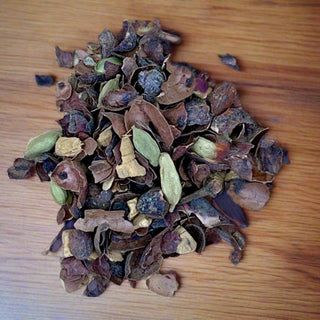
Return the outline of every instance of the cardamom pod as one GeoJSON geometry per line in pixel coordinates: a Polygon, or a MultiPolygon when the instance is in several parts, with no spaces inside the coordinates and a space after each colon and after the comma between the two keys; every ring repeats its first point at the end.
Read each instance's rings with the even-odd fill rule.
{"type": "Polygon", "coordinates": [[[103,106],[102,104],[102,100],[107,94],[110,91],[119,89],[119,83],[121,75],[120,74],[116,74],[118,75],[113,79],[111,79],[105,83],[101,89],[98,99],[98,104],[97,106],[98,108],[103,106]]]}
{"type": "Polygon", "coordinates": [[[167,200],[170,204],[169,212],[172,212],[179,201],[181,197],[182,192],[182,188],[180,180],[179,175],[173,162],[169,154],[164,152],[160,154],[159,160],[160,170],[160,174],[161,188],[167,200]]]}
{"type": "Polygon", "coordinates": [[[55,182],[51,180],[50,183],[50,192],[54,200],[57,204],[62,205],[66,204],[66,203],[68,199],[68,192],[60,187],[55,182]]]}
{"type": "Polygon", "coordinates": [[[62,135],[61,131],[53,130],[51,130],[29,140],[24,155],[25,158],[30,159],[34,159],[39,156],[46,152],[48,152],[55,146],[56,140],[62,135]]]}
{"type": "Polygon", "coordinates": [[[160,150],[156,141],[152,138],[150,134],[145,131],[133,126],[133,142],[135,147],[137,151],[143,155],[151,164],[153,166],[158,166],[159,164],[160,150]]]}
{"type": "Polygon", "coordinates": [[[217,156],[217,149],[215,144],[211,141],[200,136],[196,143],[192,146],[191,150],[195,152],[198,155],[204,158],[213,159],[215,159],[217,156]]]}

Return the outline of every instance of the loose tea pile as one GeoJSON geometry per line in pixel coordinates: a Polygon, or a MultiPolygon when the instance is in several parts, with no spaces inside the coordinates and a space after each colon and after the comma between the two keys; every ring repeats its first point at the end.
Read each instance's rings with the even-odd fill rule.
{"type": "MultiPolygon", "coordinates": [[[[56,86],[56,104],[59,111],[64,113],[63,118],[57,121],[62,129],[47,132],[30,140],[23,157],[15,160],[7,175],[13,179],[24,179],[36,172],[41,181],[49,181],[52,197],[61,207],[57,215],[57,223],[63,227],[46,252],[63,251],[60,276],[66,291],[71,292],[87,284],[84,294],[88,296],[100,296],[112,281],[119,285],[127,279],[134,288],[138,280],[147,279],[148,288],[161,295],[173,296],[179,285],[174,272],[160,273],[163,259],[193,252],[201,253],[207,246],[224,240],[234,247],[229,258],[236,265],[242,257],[246,241],[239,229],[249,225],[242,209],[261,210],[269,199],[273,179],[284,163],[289,163],[287,152],[267,137],[267,129],[260,126],[242,107],[235,86],[229,82],[217,83],[206,74],[185,63],[170,62],[171,47],[180,43],[180,35],[162,29],[158,20],[150,21],[123,21],[123,28],[117,36],[106,29],[98,36],[99,43],[88,43],[86,50],[64,51],[56,46],[56,53],[60,67],[75,68],[67,81],[59,81],[56,86]]],[[[50,81],[46,77],[37,80],[46,85],[50,81]]]]}

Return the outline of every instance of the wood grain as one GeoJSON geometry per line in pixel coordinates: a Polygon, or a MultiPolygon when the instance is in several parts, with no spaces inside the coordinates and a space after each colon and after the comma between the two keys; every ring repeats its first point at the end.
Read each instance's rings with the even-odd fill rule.
{"type": "Polygon", "coordinates": [[[181,1],[120,1],[82,1],[43,1],[1,0],[1,39],[0,52],[1,178],[0,182],[1,256],[0,319],[227,319],[320,319],[319,269],[320,263],[320,195],[319,191],[320,159],[319,143],[320,137],[320,19],[320,2],[307,0],[281,1],[246,0],[240,1],[221,0],[181,1]],[[174,54],[174,60],[189,62],[199,69],[206,70],[217,80],[232,80],[238,85],[244,107],[263,124],[270,127],[270,134],[281,142],[289,151],[291,164],[283,169],[277,178],[271,200],[260,213],[248,212],[250,226],[245,231],[249,243],[243,260],[236,268],[228,260],[230,248],[224,244],[208,247],[202,255],[192,254],[165,261],[165,267],[175,269],[181,276],[181,288],[173,299],[159,297],[147,290],[142,283],[134,290],[126,283],[119,287],[113,284],[103,296],[93,299],[82,297],[82,291],[71,294],[64,293],[58,278],[59,265],[57,257],[45,257],[40,254],[60,228],[54,224],[58,206],[51,201],[48,185],[34,179],[23,181],[9,181],[6,172],[14,158],[22,154],[29,138],[56,127],[54,120],[60,117],[55,108],[54,87],[38,88],[34,81],[34,74],[52,74],[63,80],[71,71],[57,68],[53,48],[56,44],[67,50],[84,47],[87,41],[96,41],[98,33],[106,27],[115,32],[120,31],[122,19],[152,19],[157,16],[165,27],[182,32],[183,43],[174,54]],[[237,72],[220,64],[217,54],[230,53],[238,57],[242,71],[237,72]]]}

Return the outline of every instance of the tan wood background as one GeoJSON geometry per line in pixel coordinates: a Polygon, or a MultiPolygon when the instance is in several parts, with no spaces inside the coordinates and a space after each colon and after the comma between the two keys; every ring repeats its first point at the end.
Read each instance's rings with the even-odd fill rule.
{"type": "Polygon", "coordinates": [[[53,1],[1,0],[0,85],[0,134],[1,162],[0,201],[1,237],[0,319],[194,319],[320,319],[320,208],[320,150],[320,1],[296,0],[290,1],[236,0],[167,1],[147,0],[141,1],[101,0],[53,1]],[[174,298],[162,298],[148,291],[142,283],[134,290],[126,283],[119,287],[112,284],[100,298],[85,298],[81,291],[71,294],[64,293],[58,278],[59,258],[40,255],[59,229],[55,222],[58,206],[52,201],[47,184],[39,182],[35,179],[20,181],[8,181],[6,170],[14,159],[22,154],[29,138],[56,127],[54,120],[61,117],[55,109],[54,87],[38,88],[34,81],[34,74],[53,74],[60,80],[69,74],[70,70],[57,68],[53,46],[57,45],[66,50],[85,47],[87,41],[96,41],[99,33],[106,27],[115,32],[120,31],[122,19],[151,19],[159,17],[164,26],[179,31],[183,36],[183,43],[174,54],[175,61],[187,61],[200,69],[209,71],[216,80],[233,80],[238,86],[243,104],[261,123],[271,128],[270,134],[288,148],[292,164],[284,168],[277,178],[270,202],[260,213],[248,212],[250,226],[244,231],[249,241],[244,260],[236,267],[227,260],[231,249],[225,244],[208,247],[202,255],[192,254],[165,261],[165,267],[175,269],[181,276],[181,288],[174,298]],[[230,53],[238,57],[242,71],[237,72],[221,64],[217,55],[223,53],[230,53]]]}

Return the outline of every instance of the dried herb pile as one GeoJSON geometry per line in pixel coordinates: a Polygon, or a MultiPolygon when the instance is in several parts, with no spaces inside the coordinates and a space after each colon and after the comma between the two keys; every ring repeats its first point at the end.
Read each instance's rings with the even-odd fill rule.
{"type": "Polygon", "coordinates": [[[47,132],[30,140],[23,157],[15,160],[7,175],[13,179],[24,179],[36,172],[41,181],[49,181],[52,197],[61,207],[57,215],[57,223],[63,227],[51,244],[47,252],[63,251],[60,276],[67,292],[71,292],[86,284],[85,296],[100,296],[112,282],[119,285],[127,279],[134,288],[137,281],[145,279],[150,290],[162,295],[172,296],[179,286],[174,272],[160,273],[163,259],[193,252],[201,253],[207,245],[225,241],[232,246],[230,261],[236,265],[241,259],[245,246],[245,238],[239,229],[248,225],[243,209],[260,210],[268,202],[273,179],[284,163],[289,163],[287,152],[266,136],[267,129],[260,126],[242,107],[235,86],[229,82],[217,83],[204,72],[199,71],[187,64],[169,61],[171,48],[181,42],[178,33],[163,30],[158,20],[150,21],[123,21],[122,30],[116,36],[106,28],[98,37],[99,43],[87,43],[87,50],[64,51],[56,46],[56,56],[61,67],[74,68],[74,73],[65,81],[56,84],[56,104],[63,117],[57,121],[61,129],[47,132]]]}

